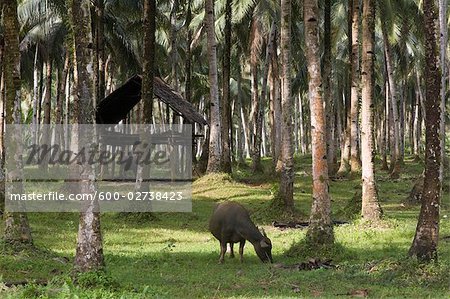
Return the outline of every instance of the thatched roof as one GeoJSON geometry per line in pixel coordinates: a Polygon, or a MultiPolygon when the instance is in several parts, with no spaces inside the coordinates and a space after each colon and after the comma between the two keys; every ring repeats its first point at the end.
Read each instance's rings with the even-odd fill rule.
{"type": "MultiPolygon", "coordinates": [[[[127,115],[141,99],[141,93],[142,77],[139,75],[135,75],[125,83],[99,102],[97,107],[96,118],[97,123],[102,124],[116,124],[126,117],[127,115]]],[[[154,77],[154,83],[153,90],[154,94],[158,99],[167,104],[175,111],[191,123],[195,122],[202,125],[207,125],[208,123],[199,112],[195,109],[193,105],[185,100],[179,93],[175,91],[159,77],[154,77]]]]}

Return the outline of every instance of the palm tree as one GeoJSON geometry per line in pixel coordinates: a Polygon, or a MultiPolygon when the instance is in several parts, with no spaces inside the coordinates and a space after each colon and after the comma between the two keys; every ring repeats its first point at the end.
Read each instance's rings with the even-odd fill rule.
{"type": "MultiPolygon", "coordinates": [[[[6,92],[5,97],[5,120],[6,124],[21,124],[21,119],[20,115],[21,91],[20,57],[19,46],[19,26],[17,16],[17,1],[13,0],[4,0],[3,6],[4,49],[5,49],[3,62],[4,64],[4,69],[3,73],[6,92]]],[[[19,213],[7,212],[4,214],[5,224],[5,241],[12,243],[19,243],[32,244],[32,238],[27,216],[25,213],[19,213]]],[[[22,159],[20,147],[20,141],[22,137],[18,131],[14,130],[12,137],[15,142],[10,143],[9,149],[13,155],[8,155],[11,160],[6,162],[10,165],[19,163],[18,170],[21,170],[22,159]]],[[[8,172],[6,179],[9,183],[7,187],[6,193],[23,193],[23,187],[21,183],[13,183],[14,180],[21,178],[21,173],[8,172]]]]}
{"type": "MultiPolygon", "coordinates": [[[[152,124],[153,108],[153,85],[154,71],[155,49],[155,27],[156,5],[155,0],[144,0],[143,15],[143,46],[142,69],[142,92],[141,90],[142,98],[142,111],[137,111],[142,113],[139,118],[143,124],[152,124]]],[[[137,171],[135,190],[148,191],[148,185],[144,187],[144,180],[141,178],[146,178],[149,176],[150,170],[148,165],[139,165],[137,171]]]]}
{"type": "Polygon", "coordinates": [[[312,171],[313,181],[313,201],[307,237],[312,244],[330,244],[334,242],[333,228],[331,218],[331,202],[328,190],[328,168],[326,156],[327,151],[325,138],[326,132],[324,107],[321,88],[322,82],[320,62],[320,48],[318,35],[319,21],[319,17],[318,0],[304,0],[304,21],[305,31],[306,55],[308,64],[309,88],[309,96],[311,116],[312,140],[312,163],[313,167],[312,171]]]}
{"type": "MultiPolygon", "coordinates": [[[[337,174],[342,175],[346,174],[351,168],[350,164],[351,150],[351,98],[351,83],[350,86],[346,87],[344,109],[344,113],[343,122],[344,126],[342,140],[341,154],[340,165],[337,174]]],[[[353,0],[348,0],[347,4],[347,35],[348,61],[350,67],[346,68],[347,72],[346,77],[348,77],[348,81],[352,82],[352,62],[352,37],[351,39],[352,34],[353,4],[353,0]]]]}
{"type": "MultiPolygon", "coordinates": [[[[94,91],[92,71],[92,65],[93,59],[89,44],[92,43],[92,36],[90,22],[90,1],[84,0],[73,0],[71,9],[72,11],[71,20],[75,53],[74,64],[76,64],[77,78],[76,87],[78,92],[79,112],[78,120],[80,124],[94,124],[94,111],[92,103],[94,91]]],[[[102,236],[100,226],[100,215],[97,201],[90,201],[84,206],[80,216],[75,259],[74,260],[75,270],[82,272],[99,269],[104,266],[102,236]]],[[[83,183],[80,184],[80,193],[89,194],[93,193],[96,187],[92,178],[93,170],[86,164],[79,166],[83,169],[81,177],[83,183]]],[[[86,138],[80,130],[79,142],[86,138]]]]}
{"type": "Polygon", "coordinates": [[[282,92],[281,97],[281,115],[282,119],[281,132],[281,175],[280,188],[279,192],[284,204],[284,208],[288,211],[292,211],[294,207],[293,193],[294,170],[292,132],[292,123],[291,119],[293,104],[291,92],[291,78],[290,74],[291,68],[291,10],[292,8],[290,0],[281,0],[281,39],[280,43],[281,51],[281,62],[282,66],[281,75],[282,92]]]}
{"type": "MultiPolygon", "coordinates": [[[[395,83],[394,74],[394,68],[393,64],[391,44],[389,40],[388,34],[387,21],[385,17],[381,18],[381,23],[384,45],[384,50],[389,90],[390,97],[390,112],[392,113],[393,123],[393,148],[391,152],[391,177],[398,178],[400,170],[401,159],[400,148],[400,135],[399,128],[400,124],[397,101],[397,87],[395,83]]],[[[385,9],[385,5],[381,5],[382,9],[382,15],[386,15],[385,9]]],[[[387,3],[390,4],[390,1],[387,3]]]]}
{"type": "Polygon", "coordinates": [[[361,162],[359,156],[359,139],[358,132],[359,110],[359,99],[360,77],[359,61],[360,57],[359,50],[359,37],[360,9],[359,0],[352,0],[352,42],[351,65],[351,109],[350,113],[351,123],[350,142],[351,148],[350,161],[351,171],[354,172],[361,170],[361,162]]]}
{"type": "Polygon", "coordinates": [[[331,0],[325,0],[324,13],[324,56],[323,60],[324,64],[323,70],[324,72],[323,76],[324,80],[324,95],[326,106],[326,132],[327,152],[328,170],[330,176],[335,174],[336,169],[334,144],[335,144],[333,136],[334,122],[334,101],[332,97],[331,82],[332,69],[331,56],[331,0]]]}
{"type": "Polygon", "coordinates": [[[429,261],[437,258],[437,250],[439,235],[439,225],[440,193],[442,182],[440,179],[440,167],[442,156],[441,157],[440,124],[441,120],[440,97],[441,78],[438,55],[439,55],[438,41],[436,39],[436,23],[438,15],[434,0],[423,0],[425,44],[425,60],[426,64],[425,71],[426,92],[425,107],[426,111],[425,116],[426,135],[425,168],[425,173],[424,184],[422,194],[422,203],[415,235],[410,249],[409,254],[423,261],[429,261]]]}
{"type": "Polygon", "coordinates": [[[226,0],[225,15],[225,46],[223,58],[222,71],[223,75],[222,82],[222,93],[223,91],[222,103],[222,164],[224,172],[231,173],[232,171],[231,165],[230,138],[231,115],[230,112],[230,80],[231,68],[230,64],[231,60],[231,47],[232,15],[232,0],[226,0]]]}
{"type": "Polygon", "coordinates": [[[218,86],[217,61],[215,29],[214,0],[205,0],[205,6],[207,34],[208,59],[209,67],[210,100],[210,127],[209,150],[209,155],[208,159],[207,172],[219,172],[221,169],[221,118],[220,116],[218,86]]]}
{"type": "MultiPolygon", "coordinates": [[[[439,12],[440,44],[440,59],[442,76],[441,77],[441,90],[440,95],[441,101],[440,105],[441,109],[441,149],[441,154],[443,158],[445,154],[445,117],[447,89],[446,88],[446,78],[448,73],[447,58],[448,27],[447,22],[447,12],[448,0],[439,0],[439,12]]],[[[442,182],[444,175],[444,166],[445,162],[442,158],[440,169],[440,179],[442,182]]],[[[450,78],[449,83],[450,85],[450,78]]]]}
{"type": "Polygon", "coordinates": [[[361,126],[361,149],[362,171],[362,215],[365,220],[376,221],[380,219],[381,215],[381,209],[378,200],[377,188],[375,180],[374,169],[373,118],[374,88],[374,54],[375,18],[375,5],[374,0],[364,0],[363,5],[362,30],[362,103],[361,117],[362,121],[361,126]]]}

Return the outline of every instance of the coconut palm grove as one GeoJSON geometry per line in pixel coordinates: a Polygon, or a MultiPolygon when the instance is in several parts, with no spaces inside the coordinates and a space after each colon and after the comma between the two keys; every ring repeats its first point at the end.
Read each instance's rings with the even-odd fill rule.
{"type": "Polygon", "coordinates": [[[450,1],[441,0],[0,0],[0,298],[338,298],[355,297],[386,298],[450,298],[450,42],[450,1]]]}

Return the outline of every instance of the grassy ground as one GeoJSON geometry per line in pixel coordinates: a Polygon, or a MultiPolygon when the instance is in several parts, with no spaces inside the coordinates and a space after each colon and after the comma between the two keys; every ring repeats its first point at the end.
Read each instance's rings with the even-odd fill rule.
{"type": "MultiPolygon", "coordinates": [[[[232,176],[216,175],[201,178],[193,184],[193,212],[180,214],[157,214],[158,220],[151,220],[142,215],[121,216],[117,214],[102,214],[102,227],[104,235],[104,251],[107,268],[106,274],[89,273],[78,278],[78,284],[74,285],[69,277],[75,247],[78,215],[69,213],[35,213],[29,215],[36,249],[13,250],[1,243],[0,280],[6,283],[24,280],[37,282],[18,287],[8,287],[0,282],[0,298],[28,298],[37,297],[48,298],[166,298],[225,297],[244,298],[329,297],[367,294],[371,297],[412,298],[450,298],[450,237],[449,196],[447,190],[442,207],[439,252],[439,263],[424,266],[406,257],[414,234],[419,207],[404,205],[404,201],[423,166],[407,159],[400,180],[390,180],[385,172],[378,170],[379,194],[384,212],[384,221],[382,225],[372,228],[356,220],[348,224],[335,227],[336,246],[319,252],[310,250],[303,243],[305,230],[297,229],[280,230],[272,227],[273,215],[269,204],[277,178],[271,175],[252,175],[245,169],[237,170],[232,176]],[[275,263],[292,264],[319,257],[330,258],[337,268],[308,271],[289,270],[259,263],[250,243],[246,247],[244,264],[240,264],[238,259],[227,259],[224,265],[217,265],[219,249],[218,243],[207,230],[208,219],[215,203],[224,200],[236,200],[248,207],[257,224],[264,227],[272,242],[275,263]],[[47,286],[39,285],[44,281],[50,281],[47,286]]],[[[333,200],[333,218],[337,220],[353,220],[348,203],[360,187],[359,178],[332,181],[330,188],[333,200]]],[[[311,203],[310,157],[297,158],[298,169],[295,181],[295,203],[300,215],[307,219],[311,203]]],[[[271,161],[264,161],[267,167],[271,161]]]]}

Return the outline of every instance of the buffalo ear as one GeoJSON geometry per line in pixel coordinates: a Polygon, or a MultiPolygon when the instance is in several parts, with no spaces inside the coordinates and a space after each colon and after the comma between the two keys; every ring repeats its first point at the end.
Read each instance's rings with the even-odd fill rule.
{"type": "Polygon", "coordinates": [[[261,247],[264,248],[271,246],[264,240],[261,240],[260,243],[261,247]]]}

